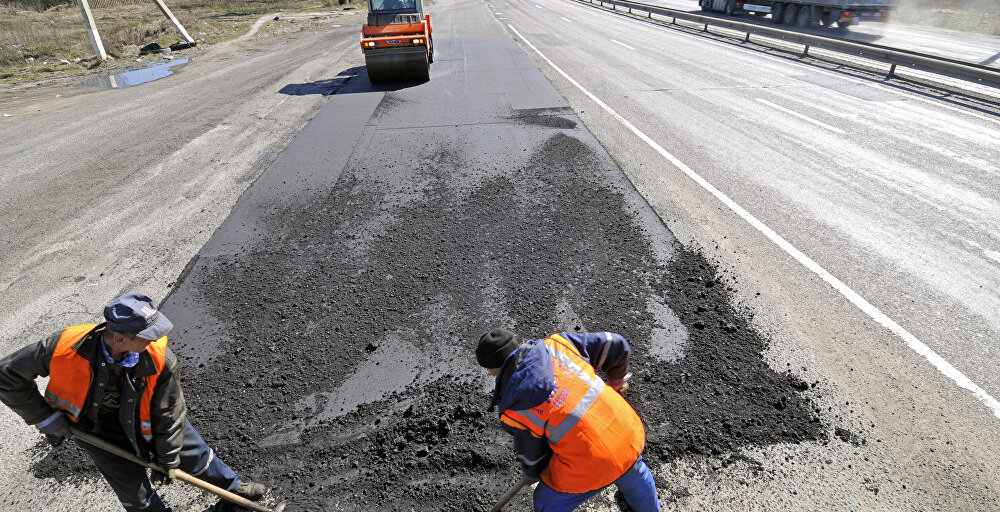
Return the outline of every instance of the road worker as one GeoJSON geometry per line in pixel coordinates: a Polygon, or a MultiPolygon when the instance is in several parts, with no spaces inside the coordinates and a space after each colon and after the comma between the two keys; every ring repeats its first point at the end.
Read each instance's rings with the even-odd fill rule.
{"type": "MultiPolygon", "coordinates": [[[[154,307],[149,297],[135,293],[128,293],[114,299],[104,310],[105,323],[72,325],[39,342],[27,346],[0,360],[0,400],[45,435],[54,446],[69,436],[72,425],[168,469],[177,468],[251,500],[260,501],[268,489],[263,485],[243,480],[215,454],[188,420],[175,356],[168,347],[167,335],[173,326],[169,319],[154,307]],[[50,376],[44,397],[39,393],[35,378],[50,376]]],[[[128,512],[170,512],[154,490],[144,468],[80,442],[128,512]]],[[[213,511],[243,510],[220,500],[213,511]]],[[[161,485],[170,478],[153,471],[153,478],[161,485]]]]}
{"type": "Polygon", "coordinates": [[[613,333],[561,333],[522,342],[510,331],[498,327],[481,336],[476,351],[477,362],[497,379],[490,409],[498,408],[501,425],[514,436],[514,444],[525,476],[540,480],[533,494],[534,510],[538,512],[570,512],[610,484],[616,484],[621,500],[634,512],[656,512],[659,507],[654,479],[641,456],[645,443],[645,432],[639,416],[621,395],[627,389],[628,359],[631,349],[624,337],[613,333]]]}

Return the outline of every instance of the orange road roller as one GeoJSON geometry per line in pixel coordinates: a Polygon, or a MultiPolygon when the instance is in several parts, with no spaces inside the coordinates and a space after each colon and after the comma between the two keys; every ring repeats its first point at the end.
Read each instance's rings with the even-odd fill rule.
{"type": "Polygon", "coordinates": [[[424,14],[422,0],[369,0],[369,10],[367,22],[362,29],[361,47],[364,55],[369,79],[373,84],[396,81],[428,81],[430,77],[430,65],[433,61],[434,49],[430,14],[424,14]]]}

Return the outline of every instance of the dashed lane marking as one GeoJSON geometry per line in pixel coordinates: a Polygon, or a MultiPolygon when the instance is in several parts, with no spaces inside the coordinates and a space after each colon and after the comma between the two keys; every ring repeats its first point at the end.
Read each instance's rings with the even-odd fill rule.
{"type": "Polygon", "coordinates": [[[761,98],[757,98],[757,101],[770,107],[795,117],[812,124],[839,134],[846,134],[846,132],[840,129],[795,111],[761,98]]]}
{"type": "Polygon", "coordinates": [[[564,71],[521,34],[512,24],[506,24],[510,30],[560,75],[631,132],[669,162],[798,262],[825,282],[873,320],[902,339],[909,348],[926,359],[934,368],[961,388],[970,392],[989,409],[995,417],[1000,418],[1000,402],[932,349],[851,288],[789,242],[725,194],[639,129],[564,71]]]}
{"type": "Polygon", "coordinates": [[[629,45],[614,39],[610,39],[611,42],[617,44],[630,50],[635,50],[635,48],[629,45]]]}

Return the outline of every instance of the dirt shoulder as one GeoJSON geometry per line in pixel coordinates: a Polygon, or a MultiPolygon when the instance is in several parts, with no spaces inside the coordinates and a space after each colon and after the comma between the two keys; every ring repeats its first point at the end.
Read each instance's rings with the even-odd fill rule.
{"type": "MultiPolygon", "coordinates": [[[[0,6],[0,88],[51,81],[61,81],[91,74],[107,74],[130,68],[147,66],[150,62],[183,54],[198,53],[191,50],[145,55],[140,55],[141,46],[155,42],[164,48],[183,40],[176,29],[151,2],[104,7],[94,2],[94,14],[102,39],[111,58],[103,63],[96,61],[81,20],[79,9],[75,4],[59,5],[42,11],[10,6],[0,6]]],[[[250,32],[256,23],[276,15],[292,23],[307,21],[310,15],[363,10],[366,4],[357,0],[341,5],[335,0],[281,0],[273,1],[179,0],[167,4],[201,48],[235,39],[250,32]]],[[[288,27],[278,25],[267,30],[288,31],[288,27]]]]}

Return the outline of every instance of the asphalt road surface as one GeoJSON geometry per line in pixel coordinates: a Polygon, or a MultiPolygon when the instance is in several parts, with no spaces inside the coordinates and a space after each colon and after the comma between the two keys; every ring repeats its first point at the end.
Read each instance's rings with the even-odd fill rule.
{"type": "MultiPolygon", "coordinates": [[[[813,29],[812,33],[871,43],[935,55],[996,67],[1000,67],[1000,36],[928,26],[892,22],[886,23],[871,21],[864,21],[845,30],[813,29]]],[[[703,14],[726,17],[719,13],[702,13],[695,0],[649,0],[644,3],[703,14]]],[[[760,19],[746,15],[733,18],[740,21],[770,24],[770,18],[760,19]]]]}
{"type": "MultiPolygon", "coordinates": [[[[512,1],[444,0],[431,5],[437,46],[431,82],[373,89],[357,57],[326,55],[314,46],[353,43],[353,30],[331,30],[294,48],[309,58],[253,86],[255,106],[273,97],[293,99],[279,139],[232,169],[220,155],[241,150],[226,137],[212,139],[200,158],[220,162],[208,169],[162,165],[178,158],[162,155],[131,171],[109,170],[81,158],[65,159],[82,176],[114,175],[116,205],[151,189],[168,191],[173,202],[126,211],[155,233],[106,235],[108,204],[84,194],[71,250],[56,251],[80,188],[57,184],[63,171],[39,154],[10,168],[36,165],[40,193],[63,218],[35,212],[14,193],[4,203],[17,253],[2,263],[12,295],[4,305],[4,341],[12,346],[61,323],[97,314],[102,300],[127,285],[168,297],[163,306],[177,326],[173,344],[182,358],[192,419],[221,456],[246,475],[269,482],[294,510],[485,510],[516,478],[515,459],[486,407],[490,384],[470,357],[475,336],[498,323],[530,336],[575,329],[620,331],[636,344],[632,400],[648,425],[648,456],[668,510],[998,510],[1000,418],[940,364],[946,361],[986,396],[1000,396],[995,338],[1000,330],[1000,199],[997,194],[1000,123],[993,117],[853,78],[608,14],[566,0],[512,1]],[[200,182],[225,169],[219,201],[200,182]],[[168,168],[167,183],[131,180],[133,174],[156,176],[168,168]],[[156,278],[148,278],[147,252],[156,255],[156,278]],[[38,261],[34,272],[22,270],[21,261],[38,261]]],[[[2,457],[9,470],[0,505],[9,509],[115,510],[106,491],[76,451],[51,451],[7,413],[2,457]]],[[[208,87],[209,69],[188,69],[158,87],[208,87]]],[[[227,93],[218,88],[220,128],[242,117],[221,105],[227,93]]],[[[198,510],[205,502],[172,490],[181,510],[198,510]]],[[[290,54],[270,47],[259,54],[274,66],[290,54]]],[[[585,510],[615,510],[606,494],[585,510]]],[[[524,495],[510,509],[526,509],[524,495]]]]}

